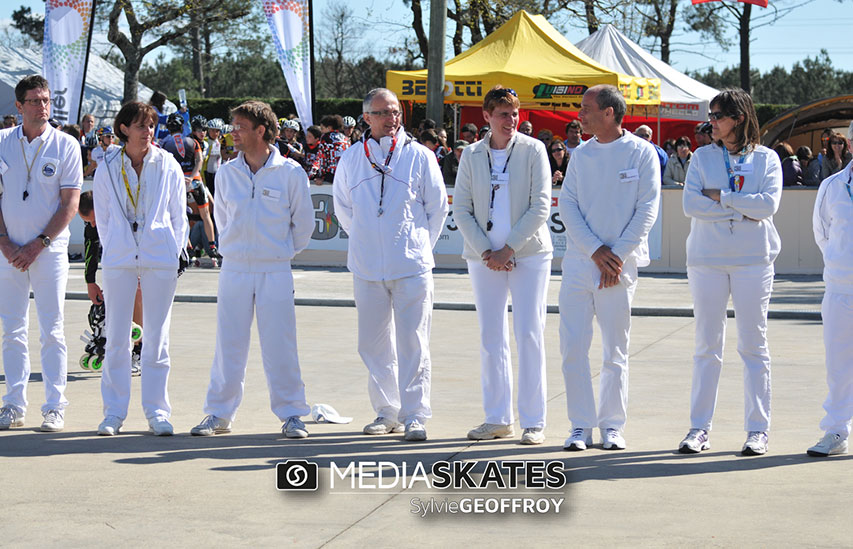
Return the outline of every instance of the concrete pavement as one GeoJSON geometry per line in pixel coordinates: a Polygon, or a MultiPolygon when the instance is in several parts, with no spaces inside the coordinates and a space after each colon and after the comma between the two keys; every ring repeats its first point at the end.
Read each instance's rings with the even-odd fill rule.
{"type": "MultiPolygon", "coordinates": [[[[814,460],[804,450],[817,440],[825,390],[821,323],[808,320],[771,320],[768,334],[773,361],[773,427],[767,456],[747,458],[738,455],[744,439],[742,369],[736,350],[735,320],[730,320],[711,450],[697,456],[683,456],[674,451],[687,428],[694,319],[687,317],[635,317],[632,334],[631,385],[626,451],[563,452],[562,445],[569,429],[560,364],[557,315],[548,314],[548,439],[543,446],[525,447],[513,439],[476,442],[466,440],[465,432],[482,421],[477,321],[474,312],[439,310],[434,313],[432,339],[433,419],[428,423],[429,441],[405,444],[401,435],[368,438],[359,432],[374,416],[366,394],[366,371],[357,354],[355,310],[347,307],[297,307],[300,357],[309,403],[327,403],[355,420],[347,426],[307,422],[310,438],[298,441],[283,439],[269,406],[257,339],[253,334],[244,400],[232,434],[206,438],[190,437],[187,431],[201,419],[215,332],[215,304],[177,302],[173,312],[170,389],[176,437],[150,437],[139,403],[139,378],[134,378],[130,412],[122,436],[98,437],[94,432],[102,417],[98,375],[77,368],[88,303],[71,299],[65,303],[70,368],[65,432],[55,434],[37,433],[42,395],[37,322],[32,307],[30,335],[33,374],[29,389],[30,407],[25,428],[0,433],[0,484],[8,517],[0,523],[0,546],[296,546],[300,547],[503,546],[558,544],[666,546],[807,545],[831,547],[848,545],[853,473],[850,455],[814,460]],[[541,516],[526,514],[416,514],[411,500],[459,501],[481,492],[413,488],[361,489],[329,485],[332,463],[342,469],[352,461],[386,461],[412,468],[444,460],[560,460],[565,466],[569,484],[559,490],[531,491],[522,488],[492,497],[564,498],[560,512],[541,516]],[[320,489],[311,493],[277,492],[274,464],[292,458],[307,458],[319,464],[320,489]]],[[[350,274],[311,268],[296,271],[297,297],[352,298],[350,274]]],[[[643,276],[635,305],[690,306],[684,277],[643,276]]],[[[778,280],[771,308],[817,310],[823,283],[812,278],[778,280]]],[[[436,301],[470,302],[470,282],[460,273],[436,274],[436,301]]],[[[216,271],[193,270],[179,281],[180,294],[215,295],[216,271]]],[[[600,341],[597,332],[591,353],[594,373],[598,372],[600,341]]],[[[79,267],[69,283],[69,291],[84,291],[79,267]]],[[[548,301],[555,304],[560,277],[553,278],[548,301]]]]}

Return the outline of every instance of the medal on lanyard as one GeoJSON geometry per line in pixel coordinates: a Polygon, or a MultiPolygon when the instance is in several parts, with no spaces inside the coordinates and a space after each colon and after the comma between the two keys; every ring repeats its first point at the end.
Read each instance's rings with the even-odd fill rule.
{"type": "Polygon", "coordinates": [[[492,173],[491,154],[487,151],[487,156],[491,185],[489,212],[489,218],[487,222],[486,230],[489,231],[492,229],[493,225],[492,217],[494,209],[494,204],[496,192],[500,189],[502,183],[508,184],[508,176],[506,172],[510,158],[514,148],[515,142],[514,140],[507,155],[507,158],[503,168],[500,173],[492,173]]]}
{"type": "Polygon", "coordinates": [[[371,159],[368,147],[368,138],[367,134],[363,139],[364,149],[366,157],[372,168],[381,174],[380,198],[377,216],[381,216],[384,212],[383,208],[384,192],[384,182],[388,167],[396,147],[397,141],[396,133],[393,138],[389,152],[384,163],[384,167],[380,167],[371,159]]]}
{"type": "Polygon", "coordinates": [[[44,143],[43,139],[39,144],[31,163],[27,163],[26,155],[23,143],[24,142],[20,142],[22,153],[27,171],[27,179],[25,189],[23,193],[23,199],[25,202],[29,195],[28,190],[29,185],[31,180],[31,171],[35,164],[39,154],[41,148],[44,143]]]}
{"type": "MultiPolygon", "coordinates": [[[[724,148],[723,149],[724,158],[729,179],[729,184],[731,192],[740,192],[744,186],[745,176],[741,174],[735,175],[734,171],[730,163],[728,151],[724,148]]],[[[744,148],[740,153],[741,155],[737,165],[741,165],[745,161],[746,155],[746,151],[744,148]]]]}
{"type": "Polygon", "coordinates": [[[123,147],[121,151],[121,173],[124,183],[127,195],[134,209],[134,220],[132,224],[132,231],[137,232],[138,228],[138,224],[136,220],[138,199],[141,186],[141,177],[138,178],[135,197],[132,193],[127,176],[124,163],[124,159],[125,147],[123,147]]]}

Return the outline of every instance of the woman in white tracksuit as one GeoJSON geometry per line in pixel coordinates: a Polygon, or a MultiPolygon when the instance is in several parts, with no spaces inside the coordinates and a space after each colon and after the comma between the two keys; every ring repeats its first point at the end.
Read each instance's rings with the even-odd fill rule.
{"type": "Polygon", "coordinates": [[[541,444],[544,440],[546,388],[544,331],[547,305],[546,301],[553,249],[546,222],[550,212],[551,182],[548,155],[542,142],[517,132],[519,100],[513,90],[496,86],[485,95],[483,107],[484,117],[491,129],[484,139],[463,150],[457,174],[454,201],[454,219],[464,239],[463,258],[467,260],[480,325],[482,387],[485,422],[468,433],[468,439],[481,440],[512,436],[514,419],[512,396],[513,380],[507,316],[508,293],[512,295],[513,323],[519,358],[518,405],[523,444],[541,444]]]}
{"type": "Polygon", "coordinates": [[[745,455],[765,454],[767,447],[767,435],[770,425],[770,356],[766,337],[767,313],[774,273],[773,264],[780,251],[781,243],[772,219],[779,206],[782,187],[782,173],[779,158],[772,150],[759,145],[758,123],[752,100],[744,90],[730,89],[718,94],[710,104],[713,144],[695,150],[687,175],[683,196],[684,212],[691,220],[691,230],[687,240],[687,275],[694,302],[695,328],[695,347],[690,419],[692,428],[678,447],[681,453],[695,453],[710,448],[709,439],[722,363],[728,301],[730,294],[734,305],[738,334],[738,351],[744,363],[745,429],[749,435],[741,451],[745,455]]]}
{"type": "Polygon", "coordinates": [[[184,178],[180,167],[171,154],[151,145],[158,118],[152,106],[133,101],[123,106],[115,120],[115,132],[126,145],[120,150],[108,152],[103,166],[96,173],[93,190],[97,227],[103,250],[101,263],[103,274],[106,315],[106,353],[101,385],[105,417],[98,429],[100,435],[113,435],[119,432],[127,415],[131,384],[131,347],[130,334],[136,290],[141,285],[145,325],[141,361],[144,370],[141,379],[142,405],[151,432],[157,435],[171,435],[174,431],[168,420],[171,410],[167,390],[170,362],[168,350],[171,309],[176,287],[180,256],[188,235],[184,178]]]}

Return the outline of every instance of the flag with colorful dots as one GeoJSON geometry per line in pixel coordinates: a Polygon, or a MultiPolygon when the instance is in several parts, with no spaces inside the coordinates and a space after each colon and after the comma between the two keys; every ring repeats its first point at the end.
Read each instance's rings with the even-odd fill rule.
{"type": "Polygon", "coordinates": [[[43,58],[43,74],[49,83],[52,102],[51,116],[62,124],[77,123],[78,119],[80,100],[83,89],[85,66],[92,18],[93,0],[46,0],[45,7],[43,58]]]}
{"type": "Polygon", "coordinates": [[[311,106],[311,77],[310,54],[311,34],[309,8],[309,0],[260,0],[271,30],[278,58],[284,74],[288,88],[296,106],[297,114],[304,128],[313,124],[311,106]]]}

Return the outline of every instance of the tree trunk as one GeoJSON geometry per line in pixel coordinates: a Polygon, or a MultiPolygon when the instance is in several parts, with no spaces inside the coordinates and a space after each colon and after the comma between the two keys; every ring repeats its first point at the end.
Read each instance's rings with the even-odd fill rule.
{"type": "Polygon", "coordinates": [[[126,58],[124,70],[124,86],[122,104],[124,104],[130,101],[136,101],[138,97],[138,74],[141,64],[141,60],[134,57],[126,58]]]}
{"type": "Polygon", "coordinates": [[[411,0],[411,9],[413,13],[413,26],[418,42],[419,48],[426,64],[428,60],[428,40],[424,31],[422,9],[420,0],[411,0]]]}
{"type": "Polygon", "coordinates": [[[193,24],[190,30],[190,39],[192,54],[192,65],[193,75],[199,87],[199,90],[202,96],[204,95],[204,87],[201,54],[201,48],[200,31],[199,27],[196,23],[197,18],[193,12],[191,12],[191,20],[193,24]]]}
{"type": "Polygon", "coordinates": [[[743,13],[739,20],[740,28],[739,27],[740,41],[740,79],[742,89],[748,93],[751,93],[750,70],[750,58],[749,54],[750,42],[750,29],[751,9],[752,5],[747,3],[744,7],[743,13]]]}
{"type": "Polygon", "coordinates": [[[599,28],[599,22],[595,14],[595,9],[594,0],[584,0],[585,17],[588,29],[589,34],[595,33],[599,28]]]}
{"type": "Polygon", "coordinates": [[[202,61],[203,83],[203,97],[208,97],[212,86],[210,74],[210,69],[212,65],[212,54],[211,33],[207,21],[205,21],[203,25],[204,52],[202,61]]]}

